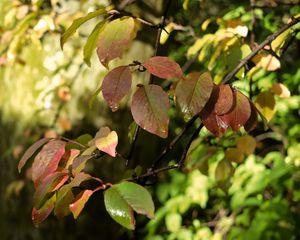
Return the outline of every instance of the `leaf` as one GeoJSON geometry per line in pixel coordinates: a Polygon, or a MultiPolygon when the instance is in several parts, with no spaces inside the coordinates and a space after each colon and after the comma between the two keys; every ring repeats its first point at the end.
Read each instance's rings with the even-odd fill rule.
{"type": "Polygon", "coordinates": [[[282,33],[276,38],[271,42],[271,46],[272,50],[278,54],[279,50],[284,46],[286,40],[291,32],[291,29],[289,29],[287,30],[282,33]]]}
{"type": "Polygon", "coordinates": [[[42,206],[47,198],[47,194],[55,191],[61,187],[68,179],[69,177],[67,173],[59,172],[55,172],[45,177],[42,182],[38,185],[34,194],[33,199],[34,206],[37,210],[38,209],[42,206]]]}
{"type": "Polygon", "coordinates": [[[163,90],[160,86],[153,85],[140,86],[133,96],[132,100],[131,109],[132,115],[135,121],[140,127],[149,132],[157,135],[165,139],[168,135],[168,133],[169,115],[168,117],[169,101],[168,96],[163,90]]]}
{"type": "Polygon", "coordinates": [[[162,45],[165,44],[168,39],[171,32],[173,31],[174,27],[174,23],[172,22],[168,24],[165,27],[164,31],[161,32],[160,40],[160,44],[162,45]]]}
{"type": "Polygon", "coordinates": [[[279,96],[280,97],[284,98],[288,98],[292,95],[291,94],[289,90],[284,84],[280,83],[273,83],[272,86],[272,93],[273,93],[279,96]]]}
{"type": "Polygon", "coordinates": [[[75,158],[72,164],[72,174],[76,174],[83,170],[85,167],[86,162],[92,158],[94,157],[91,155],[82,155],[80,156],[75,158]]]}
{"type": "Polygon", "coordinates": [[[36,156],[32,165],[32,179],[35,185],[36,187],[38,183],[38,182],[42,180],[47,176],[56,170],[61,159],[65,152],[65,142],[60,140],[53,140],[44,145],[43,147],[39,153],[36,156]]]}
{"type": "Polygon", "coordinates": [[[89,199],[91,195],[92,195],[94,191],[92,190],[84,190],[77,196],[75,201],[74,202],[70,204],[70,211],[72,212],[74,219],[78,219],[77,218],[81,212],[84,207],[86,203],[89,199]]]}
{"type": "Polygon", "coordinates": [[[88,38],[84,47],[83,53],[84,57],[84,61],[90,68],[91,64],[90,60],[94,50],[95,50],[100,32],[101,31],[103,26],[105,22],[106,21],[102,21],[98,23],[92,31],[88,38]]]}
{"type": "Polygon", "coordinates": [[[255,63],[257,67],[260,67],[268,71],[274,71],[280,68],[281,66],[280,61],[274,56],[273,56],[270,54],[268,54],[262,53],[257,55],[251,60],[255,63]]]}
{"type": "Polygon", "coordinates": [[[105,8],[101,8],[93,12],[88,13],[86,16],[74,20],[70,27],[65,31],[60,40],[60,43],[62,50],[65,43],[76,31],[79,27],[87,21],[100,15],[107,13],[106,9],[105,8]]]}
{"type": "Polygon", "coordinates": [[[234,172],[234,169],[232,165],[227,159],[222,159],[218,164],[215,170],[215,179],[219,187],[225,192],[227,192],[228,189],[230,184],[230,179],[232,176],[234,172]]]}
{"type": "Polygon", "coordinates": [[[237,142],[237,149],[238,149],[244,154],[249,155],[254,153],[256,146],[256,141],[253,137],[249,135],[245,135],[240,137],[237,142]]]}
{"type": "Polygon", "coordinates": [[[234,132],[238,131],[240,127],[244,126],[244,125],[250,117],[251,112],[251,108],[250,103],[248,98],[239,91],[237,90],[233,90],[234,94],[235,104],[232,110],[228,113],[226,115],[220,116],[222,120],[226,123],[231,127],[234,132]]]}
{"type": "Polygon", "coordinates": [[[218,137],[224,136],[223,135],[229,127],[227,123],[223,121],[221,117],[211,112],[211,113],[204,111],[203,110],[200,114],[200,115],[202,122],[207,129],[213,134],[218,137]]]}
{"type": "Polygon", "coordinates": [[[54,195],[49,199],[48,199],[40,209],[33,208],[32,211],[32,220],[34,224],[36,226],[42,222],[49,216],[53,209],[55,204],[56,199],[56,195],[54,195]]]}
{"type": "Polygon", "coordinates": [[[18,166],[18,170],[20,174],[21,170],[26,163],[38,149],[51,140],[52,139],[46,138],[44,138],[39,140],[29,147],[24,154],[19,162],[18,166]]]}
{"type": "Polygon", "coordinates": [[[193,72],[188,75],[185,79],[180,80],[177,86],[175,91],[176,99],[178,103],[181,108],[182,112],[190,117],[197,115],[203,109],[205,105],[208,101],[212,92],[214,85],[211,77],[209,71],[202,74],[198,72],[193,72]]]}
{"type": "Polygon", "coordinates": [[[116,132],[115,131],[111,131],[108,127],[104,127],[99,130],[99,135],[98,133],[95,139],[95,144],[98,149],[108,154],[113,157],[117,156],[116,155],[116,147],[118,143],[118,136],[116,132]]]}
{"type": "Polygon", "coordinates": [[[248,132],[249,132],[256,128],[258,116],[257,110],[255,106],[251,100],[250,103],[251,111],[249,119],[247,120],[244,126],[244,129],[248,132]]]}
{"type": "Polygon", "coordinates": [[[180,78],[184,75],[179,64],[172,60],[167,57],[161,56],[155,56],[150,58],[142,64],[150,73],[160,78],[166,79],[169,78],[180,78]]]}
{"type": "Polygon", "coordinates": [[[132,76],[131,73],[129,66],[120,66],[116,68],[115,68],[108,73],[105,77],[102,84],[102,90],[103,96],[106,101],[113,112],[117,110],[121,101],[123,97],[125,97],[129,91],[131,87],[132,76]]]}
{"type": "Polygon", "coordinates": [[[232,162],[241,163],[242,163],[244,159],[244,155],[242,151],[238,148],[228,148],[227,150],[226,148],[225,154],[225,158],[230,161],[232,162]]]}
{"type": "Polygon", "coordinates": [[[258,94],[255,103],[255,105],[262,114],[267,120],[268,121],[270,121],[274,115],[276,110],[275,109],[275,100],[274,95],[270,92],[262,92],[258,94]]]}
{"type": "Polygon", "coordinates": [[[122,183],[114,185],[110,188],[104,192],[104,200],[106,209],[112,218],[117,222],[123,226],[129,229],[133,230],[135,227],[135,221],[133,213],[133,209],[137,213],[145,215],[149,218],[154,218],[154,205],[150,193],[146,189],[139,185],[131,182],[122,182],[122,183]]]}
{"type": "Polygon", "coordinates": [[[136,35],[136,29],[134,19],[131,17],[122,17],[124,18],[119,18],[110,22],[104,26],[102,31],[100,33],[98,38],[99,38],[97,45],[97,52],[100,62],[108,69],[108,63],[112,60],[116,58],[121,56],[125,50],[127,50],[130,44],[136,35]]]}
{"type": "Polygon", "coordinates": [[[217,99],[213,109],[213,112],[217,115],[223,115],[227,113],[231,110],[234,105],[234,97],[233,92],[230,86],[228,85],[221,85],[217,86],[218,91],[213,91],[213,93],[211,97],[217,99]]]}

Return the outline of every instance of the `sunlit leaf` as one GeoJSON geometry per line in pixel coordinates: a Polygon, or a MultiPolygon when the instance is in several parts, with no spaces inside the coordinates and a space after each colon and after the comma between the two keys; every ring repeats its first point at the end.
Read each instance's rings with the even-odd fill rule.
{"type": "Polygon", "coordinates": [[[60,140],[53,140],[44,145],[41,150],[36,156],[32,165],[32,179],[34,182],[35,186],[37,186],[37,183],[56,170],[61,159],[65,152],[65,142],[60,140]]]}
{"type": "Polygon", "coordinates": [[[89,66],[91,66],[91,64],[90,60],[93,53],[96,47],[98,39],[99,34],[102,29],[103,25],[104,25],[105,21],[102,21],[98,23],[92,31],[87,40],[85,44],[83,52],[84,58],[85,63],[89,66]]]}
{"type": "Polygon", "coordinates": [[[98,149],[114,157],[116,156],[116,147],[118,143],[118,136],[116,132],[115,131],[111,131],[108,127],[104,127],[99,130],[99,135],[98,133],[95,139],[95,144],[98,149]]]}
{"type": "Polygon", "coordinates": [[[102,85],[102,90],[103,96],[106,101],[112,110],[112,111],[116,111],[118,109],[121,99],[126,96],[129,91],[131,87],[132,76],[131,73],[130,68],[127,66],[120,66],[116,68],[115,68],[108,73],[104,78],[102,85]]]}
{"type": "Polygon", "coordinates": [[[114,185],[104,192],[104,200],[106,209],[112,218],[117,222],[123,226],[129,229],[135,229],[135,221],[133,213],[133,209],[137,213],[145,215],[150,218],[154,218],[154,205],[150,193],[146,189],[139,185],[131,182],[122,182],[122,183],[114,185]]]}
{"type": "Polygon", "coordinates": [[[166,79],[169,78],[181,78],[183,74],[183,73],[179,64],[172,60],[167,57],[159,56],[155,56],[148,59],[148,60],[143,63],[143,66],[152,74],[160,78],[166,79]]]}
{"type": "Polygon", "coordinates": [[[237,142],[237,149],[238,149],[243,153],[247,155],[253,154],[255,150],[256,146],[256,141],[252,136],[248,135],[244,135],[239,138],[237,142]]]}
{"type": "Polygon", "coordinates": [[[63,167],[64,169],[68,169],[70,165],[72,165],[73,162],[76,157],[80,154],[80,150],[76,149],[69,149],[71,150],[66,150],[65,153],[62,158],[60,165],[60,167],[63,167]]]}
{"type": "Polygon", "coordinates": [[[165,44],[168,39],[171,32],[173,31],[174,27],[174,23],[173,22],[169,23],[165,28],[165,31],[162,31],[161,34],[160,39],[160,43],[161,45],[165,44]]]}
{"type": "Polygon", "coordinates": [[[268,71],[274,71],[280,68],[281,66],[280,61],[274,56],[270,54],[269,54],[262,53],[257,55],[251,60],[255,63],[257,67],[260,67],[268,71]]]}
{"type": "Polygon", "coordinates": [[[256,99],[255,104],[258,109],[267,120],[268,121],[270,121],[274,115],[276,110],[275,109],[275,104],[276,104],[274,96],[271,92],[262,92],[258,94],[256,99]]]}
{"type": "Polygon", "coordinates": [[[86,16],[74,20],[70,27],[65,31],[60,40],[62,50],[65,43],[76,31],[79,27],[87,21],[100,15],[107,13],[106,9],[105,8],[101,8],[93,12],[88,13],[86,16]]]}
{"type": "Polygon", "coordinates": [[[84,207],[86,203],[89,199],[91,195],[92,195],[94,191],[92,190],[84,190],[77,196],[74,202],[70,204],[70,210],[72,213],[74,218],[77,219],[77,218],[80,214],[84,207]]]}
{"type": "Polygon", "coordinates": [[[39,140],[29,147],[24,154],[19,162],[18,167],[18,171],[21,172],[21,170],[26,163],[38,149],[51,140],[52,139],[46,138],[44,138],[39,140]]]}
{"type": "Polygon", "coordinates": [[[212,112],[202,111],[200,115],[202,122],[207,129],[213,134],[218,137],[221,137],[225,133],[229,126],[228,123],[224,122],[221,117],[212,112]]]}
{"type": "Polygon", "coordinates": [[[291,94],[289,90],[284,84],[280,83],[273,83],[272,86],[272,93],[273,93],[283,98],[288,98],[292,95],[291,94]]]}
{"type": "Polygon", "coordinates": [[[185,79],[180,80],[176,88],[176,99],[183,113],[191,117],[194,116],[200,112],[208,101],[212,92],[213,88],[213,82],[210,73],[206,72],[202,74],[197,72],[193,72],[188,75],[185,79]]]}
{"type": "Polygon", "coordinates": [[[242,151],[238,148],[228,148],[227,150],[226,148],[225,154],[225,158],[230,161],[232,162],[241,163],[242,163],[244,159],[244,155],[242,151]]]}
{"type": "Polygon", "coordinates": [[[222,118],[223,122],[227,123],[232,129],[234,131],[238,131],[240,127],[244,126],[244,125],[250,117],[251,112],[251,108],[250,103],[248,98],[239,91],[238,90],[234,90],[235,105],[234,106],[232,110],[228,113],[222,116],[219,116],[222,118]]]}
{"type": "Polygon", "coordinates": [[[134,19],[131,17],[122,17],[124,18],[119,18],[112,21],[105,25],[100,33],[98,37],[99,39],[97,45],[97,52],[100,62],[108,69],[108,63],[112,60],[116,58],[121,56],[125,50],[127,50],[130,44],[136,35],[136,29],[134,19]]]}
{"type": "Polygon", "coordinates": [[[44,221],[50,214],[52,211],[55,205],[56,197],[55,193],[50,199],[48,199],[40,209],[33,208],[32,211],[32,220],[35,226],[36,225],[37,225],[44,221]]]}
{"type": "Polygon", "coordinates": [[[168,135],[168,133],[169,115],[168,117],[169,101],[168,96],[163,90],[160,86],[154,85],[148,85],[144,86],[140,86],[133,96],[131,108],[132,115],[135,121],[140,127],[149,132],[157,135],[165,139],[168,135]]]}
{"type": "Polygon", "coordinates": [[[284,46],[285,41],[288,37],[291,32],[291,30],[289,29],[287,30],[282,33],[271,42],[271,47],[274,52],[278,53],[278,50],[284,46]]]}
{"type": "Polygon", "coordinates": [[[59,172],[55,172],[45,177],[37,187],[33,197],[34,208],[38,209],[42,206],[47,198],[47,194],[51,193],[55,191],[61,187],[68,179],[69,177],[67,173],[59,172]]]}

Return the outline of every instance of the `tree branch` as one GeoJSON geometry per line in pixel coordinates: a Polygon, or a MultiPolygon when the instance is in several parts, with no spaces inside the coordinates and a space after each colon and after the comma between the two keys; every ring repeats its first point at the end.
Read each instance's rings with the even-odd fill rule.
{"type": "Polygon", "coordinates": [[[240,61],[240,63],[223,79],[222,84],[224,84],[230,81],[242,67],[248,63],[257,53],[267,45],[269,44],[275,39],[282,33],[291,27],[296,24],[300,21],[300,17],[296,17],[298,18],[292,18],[292,21],[281,28],[276,32],[268,36],[265,41],[264,41],[253,50],[250,54],[240,61]]]}

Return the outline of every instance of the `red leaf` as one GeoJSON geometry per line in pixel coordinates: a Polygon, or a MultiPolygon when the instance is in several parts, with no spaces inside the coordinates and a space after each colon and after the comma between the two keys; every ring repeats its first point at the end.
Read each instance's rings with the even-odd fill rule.
{"type": "Polygon", "coordinates": [[[216,136],[219,137],[223,136],[223,135],[226,131],[228,129],[228,125],[227,123],[223,121],[221,117],[217,115],[212,112],[210,113],[203,111],[200,115],[203,123],[206,128],[212,133],[216,136]]]}
{"type": "Polygon", "coordinates": [[[233,92],[230,86],[228,85],[221,85],[217,86],[217,97],[215,92],[213,98],[214,96],[217,100],[214,106],[214,108],[213,112],[217,115],[223,115],[229,112],[232,108],[234,104],[233,92]]]}
{"type": "Polygon", "coordinates": [[[52,139],[47,138],[44,138],[42,139],[41,139],[36,142],[28,148],[22,157],[18,165],[18,171],[20,172],[23,167],[26,163],[38,149],[52,139]]]}
{"type": "Polygon", "coordinates": [[[157,135],[165,139],[168,135],[168,133],[169,115],[168,117],[169,101],[168,96],[163,90],[160,86],[154,85],[147,85],[145,86],[141,86],[135,93],[132,100],[131,109],[132,114],[135,121],[140,127],[149,132],[157,135]]]}
{"type": "Polygon", "coordinates": [[[235,102],[234,108],[228,113],[226,115],[220,116],[222,120],[226,123],[231,127],[233,131],[238,131],[240,127],[242,127],[247,121],[250,117],[251,113],[251,108],[250,103],[248,98],[239,91],[238,90],[234,90],[234,94],[235,102]]]}
{"type": "Polygon", "coordinates": [[[136,29],[134,19],[131,17],[122,17],[124,18],[119,18],[112,21],[105,25],[98,36],[97,51],[98,56],[101,63],[107,68],[110,61],[116,58],[121,56],[125,50],[127,50],[131,42],[136,36],[136,29]]]}
{"type": "Polygon", "coordinates": [[[43,206],[39,209],[33,208],[32,211],[32,220],[35,226],[39,224],[43,221],[49,216],[53,209],[55,204],[56,199],[56,195],[54,195],[49,199],[47,200],[43,206]]]}
{"type": "Polygon", "coordinates": [[[244,129],[248,132],[249,132],[256,128],[258,116],[257,110],[254,104],[250,101],[251,111],[251,113],[249,119],[247,121],[244,126],[244,129]]]}
{"type": "Polygon", "coordinates": [[[36,156],[32,165],[32,179],[34,182],[35,186],[37,186],[39,181],[40,181],[48,175],[56,170],[61,159],[65,152],[65,142],[60,140],[53,140],[46,144],[36,156]]]}
{"type": "Polygon", "coordinates": [[[194,116],[199,113],[204,107],[208,101],[211,95],[214,86],[210,73],[206,72],[202,74],[198,72],[192,72],[184,79],[180,80],[176,88],[176,92],[175,93],[177,101],[180,106],[183,113],[190,116],[194,116]]]}
{"type": "Polygon", "coordinates": [[[104,127],[100,129],[95,138],[95,144],[98,149],[108,154],[113,157],[117,156],[116,155],[116,147],[118,143],[118,136],[116,132],[115,131],[111,131],[108,127],[104,127]]]}
{"type": "Polygon", "coordinates": [[[88,200],[93,193],[95,191],[91,190],[84,190],[77,196],[75,201],[74,202],[70,204],[70,211],[72,212],[75,219],[79,216],[85,205],[88,200]]]}
{"type": "Polygon", "coordinates": [[[144,67],[152,74],[160,78],[181,78],[183,74],[183,73],[180,67],[176,62],[172,60],[167,57],[159,56],[154,56],[156,57],[152,57],[145,62],[143,64],[144,67]]]}
{"type": "Polygon", "coordinates": [[[106,101],[112,110],[112,111],[116,111],[118,109],[119,105],[119,104],[122,99],[129,91],[131,87],[131,82],[132,78],[130,68],[127,66],[120,66],[116,68],[115,68],[108,73],[105,77],[102,84],[102,90],[103,96],[106,101]]]}
{"type": "Polygon", "coordinates": [[[34,207],[37,209],[39,209],[44,203],[47,197],[47,193],[48,194],[55,191],[61,187],[68,179],[69,177],[67,173],[59,172],[55,172],[45,177],[42,182],[38,185],[33,197],[34,207]]]}

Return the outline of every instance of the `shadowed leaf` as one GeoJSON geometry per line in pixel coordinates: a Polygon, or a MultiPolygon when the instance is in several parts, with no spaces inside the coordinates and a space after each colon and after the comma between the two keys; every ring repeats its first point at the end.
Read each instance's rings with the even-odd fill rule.
{"type": "Polygon", "coordinates": [[[105,77],[102,84],[102,90],[103,96],[106,101],[112,110],[112,111],[116,111],[118,109],[120,102],[126,95],[129,91],[131,87],[131,83],[132,79],[130,68],[127,66],[120,66],[116,68],[115,68],[108,73],[105,77]]]}
{"type": "Polygon", "coordinates": [[[186,78],[181,80],[177,85],[175,95],[176,95],[176,99],[178,103],[181,108],[182,112],[190,117],[194,116],[199,113],[204,107],[208,101],[212,92],[214,86],[210,73],[206,72],[202,74],[197,72],[194,72],[189,74],[186,78]]]}
{"type": "Polygon", "coordinates": [[[56,170],[61,159],[65,152],[65,142],[60,140],[53,140],[44,145],[43,147],[39,153],[36,156],[32,165],[32,179],[34,182],[35,186],[37,186],[38,182],[56,170]]]}
{"type": "Polygon", "coordinates": [[[35,226],[36,225],[37,225],[44,221],[50,214],[52,211],[54,207],[56,199],[56,195],[54,195],[49,199],[48,199],[40,209],[33,208],[32,211],[32,220],[35,226]]]}
{"type": "Polygon", "coordinates": [[[32,156],[37,150],[49,141],[52,140],[48,138],[44,138],[39,140],[29,147],[24,154],[19,162],[18,167],[18,171],[21,172],[21,170],[26,163],[32,156]]]}
{"type": "Polygon", "coordinates": [[[130,17],[124,17],[112,21],[106,24],[103,28],[98,37],[97,50],[97,54],[101,63],[107,68],[110,61],[116,58],[121,56],[125,50],[127,50],[130,44],[136,35],[136,29],[134,19],[130,17]]]}
{"type": "Polygon", "coordinates": [[[257,108],[261,113],[267,120],[268,121],[270,121],[274,115],[276,110],[275,109],[275,104],[276,104],[274,96],[271,92],[262,92],[258,94],[256,99],[255,104],[257,108]]]}
{"type": "Polygon", "coordinates": [[[172,60],[167,57],[160,56],[156,56],[150,58],[146,61],[142,65],[152,74],[160,78],[165,78],[163,79],[172,78],[181,78],[183,74],[183,73],[180,67],[176,62],[172,60]]]}
{"type": "Polygon", "coordinates": [[[168,133],[169,115],[168,117],[169,101],[168,96],[163,90],[160,86],[154,85],[149,85],[145,86],[140,86],[133,96],[131,108],[132,115],[135,121],[140,127],[149,132],[157,135],[165,139],[168,135],[168,133]]]}
{"type": "Polygon", "coordinates": [[[229,112],[232,108],[234,104],[233,92],[230,86],[228,85],[222,85],[218,86],[218,93],[217,100],[214,107],[213,112],[217,115],[223,115],[229,112]]]}

